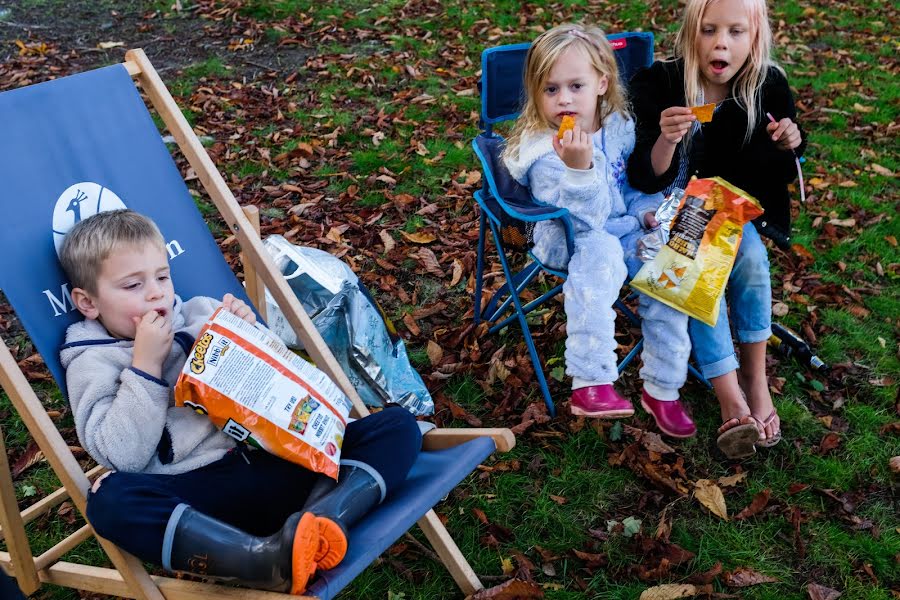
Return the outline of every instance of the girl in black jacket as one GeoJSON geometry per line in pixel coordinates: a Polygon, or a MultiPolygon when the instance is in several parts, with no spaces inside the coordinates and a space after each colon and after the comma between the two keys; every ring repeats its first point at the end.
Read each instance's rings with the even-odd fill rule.
{"type": "Polygon", "coordinates": [[[790,206],[787,186],[796,176],[805,139],[797,124],[793,98],[783,71],[770,60],[771,34],[765,0],[688,0],[683,23],[676,37],[676,59],[658,62],[636,74],[629,85],[637,122],[636,147],[628,162],[628,175],[633,188],[649,193],[685,187],[690,177],[721,177],[757,198],[766,212],[751,225],[745,226],[742,241],[728,285],[727,296],[730,313],[724,303],[715,328],[692,319],[689,328],[700,371],[712,382],[721,407],[723,423],[716,443],[730,459],[754,454],[756,446],[770,447],[781,439],[780,423],[770,395],[765,372],[766,342],[771,333],[771,286],[767,253],[756,229],[784,248],[790,245],[790,206]],[[716,103],[712,120],[701,125],[688,107],[716,103]],[[732,328],[740,346],[740,364],[735,356],[732,328]]]}

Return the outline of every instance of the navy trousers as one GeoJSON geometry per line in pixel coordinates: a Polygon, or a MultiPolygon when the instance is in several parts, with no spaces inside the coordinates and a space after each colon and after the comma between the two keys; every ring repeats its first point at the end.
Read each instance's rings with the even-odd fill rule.
{"type": "MultiPolygon", "coordinates": [[[[218,461],[189,472],[173,475],[115,472],[104,479],[96,492],[88,494],[87,517],[98,534],[145,561],[161,564],[162,543],[166,527],[173,510],[182,503],[254,535],[270,535],[282,527],[286,518],[302,507],[313,484],[320,475],[263,451],[236,448],[218,461]]],[[[387,494],[404,480],[421,447],[421,435],[415,420],[409,412],[399,406],[389,408],[348,424],[340,459],[364,462],[379,472],[384,480],[387,494]]]]}

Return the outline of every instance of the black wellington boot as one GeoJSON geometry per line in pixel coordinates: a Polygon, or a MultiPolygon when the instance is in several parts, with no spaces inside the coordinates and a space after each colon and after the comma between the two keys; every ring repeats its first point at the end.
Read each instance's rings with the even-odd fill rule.
{"type": "Polygon", "coordinates": [[[319,549],[314,556],[319,568],[325,570],[332,568],[341,562],[346,554],[348,544],[347,533],[351,526],[383,500],[385,493],[383,478],[371,466],[356,461],[341,464],[337,485],[333,489],[312,502],[307,502],[303,510],[315,514],[319,529],[319,549]]]}
{"type": "Polygon", "coordinates": [[[180,571],[255,588],[290,592],[295,595],[303,593],[310,578],[316,570],[315,553],[319,547],[319,528],[315,516],[308,512],[298,512],[289,517],[280,531],[268,537],[255,536],[191,508],[182,503],[174,511],[167,525],[163,548],[163,567],[169,571],[180,571]]]}

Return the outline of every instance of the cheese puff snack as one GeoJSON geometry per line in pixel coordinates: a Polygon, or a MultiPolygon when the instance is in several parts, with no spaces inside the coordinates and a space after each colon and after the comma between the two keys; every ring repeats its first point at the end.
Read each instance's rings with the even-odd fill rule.
{"type": "Polygon", "coordinates": [[[573,130],[575,126],[575,122],[574,117],[568,115],[564,115],[561,122],[557,135],[558,139],[562,140],[566,131],[573,130]]]}
{"type": "Polygon", "coordinates": [[[714,102],[700,106],[690,107],[691,112],[695,115],[700,123],[711,122],[716,105],[714,102]]]}

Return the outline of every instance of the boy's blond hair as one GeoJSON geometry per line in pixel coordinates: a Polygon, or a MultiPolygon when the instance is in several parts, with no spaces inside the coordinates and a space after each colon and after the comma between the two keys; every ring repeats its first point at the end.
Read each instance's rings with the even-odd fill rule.
{"type": "Polygon", "coordinates": [[[124,246],[135,246],[148,243],[155,244],[164,249],[165,241],[159,229],[151,219],[129,209],[120,209],[95,214],[76,224],[66,235],[60,250],[60,262],[73,288],[81,288],[92,294],[96,294],[98,281],[103,263],[115,250],[124,246]]]}
{"type": "Polygon", "coordinates": [[[524,71],[524,83],[525,103],[509,137],[502,156],[514,159],[518,154],[519,146],[524,135],[550,128],[551,124],[541,112],[540,99],[543,87],[555,63],[566,50],[575,47],[584,51],[596,71],[608,78],[608,86],[604,95],[597,99],[597,112],[600,127],[614,111],[628,117],[628,105],[623,86],[619,78],[618,68],[612,48],[602,30],[596,27],[586,27],[575,24],[563,24],[543,33],[533,42],[528,51],[524,71]]]}

